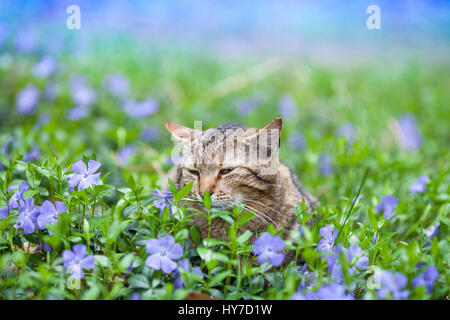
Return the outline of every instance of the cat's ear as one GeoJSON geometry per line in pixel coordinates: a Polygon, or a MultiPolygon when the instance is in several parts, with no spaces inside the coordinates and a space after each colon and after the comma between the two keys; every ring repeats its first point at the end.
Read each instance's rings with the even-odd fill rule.
{"type": "Polygon", "coordinates": [[[280,137],[282,126],[282,117],[278,116],[268,124],[261,128],[254,131],[248,136],[246,138],[249,144],[258,144],[259,148],[267,151],[267,155],[270,156],[274,155],[278,151],[280,144],[280,137]]]}
{"type": "Polygon", "coordinates": [[[166,128],[172,135],[175,140],[180,142],[185,141],[191,141],[194,139],[194,135],[199,133],[200,131],[183,126],[172,122],[167,122],[166,124],[166,128]]]}

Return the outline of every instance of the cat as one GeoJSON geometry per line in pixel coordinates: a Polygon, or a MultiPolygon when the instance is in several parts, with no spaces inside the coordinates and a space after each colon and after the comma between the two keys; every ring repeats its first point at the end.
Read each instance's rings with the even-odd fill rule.
{"type": "MultiPolygon", "coordinates": [[[[279,116],[260,129],[248,127],[244,125],[233,123],[228,123],[203,131],[199,129],[193,129],[170,122],[165,125],[178,149],[183,151],[183,156],[178,158],[178,164],[168,173],[168,178],[172,180],[178,189],[193,181],[192,192],[186,197],[199,202],[186,201],[187,206],[205,212],[201,201],[207,189],[211,197],[211,209],[232,211],[234,205],[244,204],[244,211],[250,210],[255,214],[253,219],[240,229],[240,233],[249,229],[253,234],[250,240],[250,244],[262,233],[266,232],[268,224],[272,224],[277,231],[283,230],[284,240],[288,236],[290,231],[299,227],[299,222],[294,213],[294,205],[300,205],[304,201],[308,212],[312,211],[318,201],[302,187],[294,173],[286,165],[279,161],[278,154],[283,119],[279,116]]],[[[227,229],[228,223],[218,217],[212,220],[210,232],[212,238],[227,240],[227,229]]],[[[206,238],[208,234],[208,221],[201,215],[194,215],[194,222],[199,228],[202,238],[206,238]]],[[[293,260],[291,251],[285,261],[293,260]]]]}

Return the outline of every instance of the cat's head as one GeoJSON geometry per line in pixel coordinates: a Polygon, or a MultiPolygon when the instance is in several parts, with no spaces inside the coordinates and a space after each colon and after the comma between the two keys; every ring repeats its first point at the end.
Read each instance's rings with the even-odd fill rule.
{"type": "Polygon", "coordinates": [[[176,158],[181,150],[182,156],[178,157],[179,175],[178,179],[181,187],[192,181],[193,185],[191,195],[199,201],[207,189],[210,194],[213,208],[226,210],[232,208],[234,204],[249,203],[265,197],[270,197],[275,185],[279,165],[278,153],[282,123],[281,117],[277,117],[267,125],[259,129],[233,123],[221,125],[204,131],[195,124],[193,129],[170,122],[166,124],[166,128],[172,135],[175,146],[172,159],[176,158]]]}

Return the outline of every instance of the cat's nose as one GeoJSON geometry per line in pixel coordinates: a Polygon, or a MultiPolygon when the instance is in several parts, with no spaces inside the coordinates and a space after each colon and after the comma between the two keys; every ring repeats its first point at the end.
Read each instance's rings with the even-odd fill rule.
{"type": "MultiPolygon", "coordinates": [[[[200,191],[199,193],[202,198],[203,198],[206,190],[203,191],[200,191]]],[[[211,197],[214,193],[214,190],[207,190],[209,193],[211,197]]]]}

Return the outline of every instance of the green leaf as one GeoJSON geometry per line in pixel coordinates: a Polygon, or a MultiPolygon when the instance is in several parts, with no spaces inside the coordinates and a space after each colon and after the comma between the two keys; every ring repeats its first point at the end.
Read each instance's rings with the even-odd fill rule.
{"type": "Polygon", "coordinates": [[[218,283],[222,282],[224,279],[231,275],[235,276],[234,275],[232,271],[233,270],[226,270],[213,277],[209,284],[209,287],[212,287],[218,283]]]}
{"type": "Polygon", "coordinates": [[[190,236],[193,242],[198,245],[201,241],[201,235],[200,231],[198,227],[194,225],[192,225],[189,230],[190,236]]]}
{"type": "Polygon", "coordinates": [[[94,255],[95,260],[97,264],[103,267],[108,267],[109,261],[108,257],[101,255],[94,255]]]}
{"type": "Polygon", "coordinates": [[[204,196],[203,197],[203,201],[205,208],[209,211],[211,207],[211,198],[210,194],[208,190],[205,190],[204,196]]]}
{"type": "Polygon", "coordinates": [[[135,275],[131,277],[128,279],[128,283],[131,288],[135,288],[148,289],[150,288],[150,284],[149,283],[148,278],[141,274],[137,275],[135,275]]]}
{"type": "Polygon", "coordinates": [[[238,217],[238,219],[236,223],[238,228],[239,228],[245,225],[254,217],[254,213],[250,211],[247,211],[243,213],[238,217]]]}
{"type": "Polygon", "coordinates": [[[139,210],[140,206],[133,205],[131,206],[126,207],[123,211],[123,217],[126,218],[138,210],[139,210]]]}
{"type": "Polygon", "coordinates": [[[193,182],[191,182],[186,185],[179,191],[176,194],[175,198],[175,202],[177,203],[185,197],[191,191],[193,184],[193,182]]]}
{"type": "Polygon", "coordinates": [[[247,242],[251,237],[252,236],[252,232],[248,230],[247,230],[237,238],[237,242],[241,244],[243,244],[247,242]]]}
{"type": "Polygon", "coordinates": [[[189,234],[189,231],[187,229],[183,229],[179,231],[178,231],[174,238],[176,242],[181,242],[187,238],[189,234]]]}

